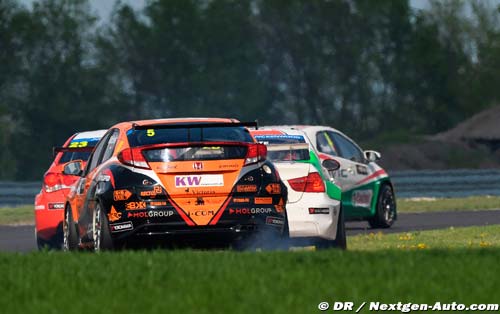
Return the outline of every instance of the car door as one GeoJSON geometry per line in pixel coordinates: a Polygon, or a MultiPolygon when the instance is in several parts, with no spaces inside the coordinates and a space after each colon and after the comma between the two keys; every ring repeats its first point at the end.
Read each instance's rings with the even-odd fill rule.
{"type": "Polygon", "coordinates": [[[117,132],[113,131],[107,133],[96,146],[90,157],[82,180],[81,179],[77,188],[77,198],[79,198],[80,205],[78,209],[79,215],[78,223],[81,235],[87,233],[87,228],[92,222],[93,209],[95,205],[94,202],[92,190],[95,189],[94,179],[99,166],[102,162],[103,156],[107,150],[107,146],[110,136],[117,132]]]}
{"type": "Polygon", "coordinates": [[[339,170],[334,173],[334,177],[338,184],[342,190],[342,202],[348,216],[362,216],[368,214],[372,203],[374,189],[370,186],[363,186],[364,180],[370,176],[370,169],[366,163],[363,153],[360,148],[349,139],[340,133],[329,130],[317,132],[317,147],[320,152],[328,155],[337,160],[341,165],[339,170]]]}

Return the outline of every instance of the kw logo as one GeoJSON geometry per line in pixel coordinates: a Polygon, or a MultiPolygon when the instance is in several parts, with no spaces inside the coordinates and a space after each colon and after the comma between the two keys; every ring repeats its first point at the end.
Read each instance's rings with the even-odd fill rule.
{"type": "Polygon", "coordinates": [[[175,179],[175,183],[176,187],[183,186],[199,186],[201,181],[201,177],[200,176],[196,177],[190,176],[186,177],[176,176],[175,179]],[[186,185],[186,181],[187,179],[187,183],[186,185]]]}
{"type": "Polygon", "coordinates": [[[195,175],[179,176],[175,176],[175,187],[178,188],[198,187],[219,186],[224,186],[224,180],[223,175],[219,174],[215,174],[213,175],[195,175]]]}

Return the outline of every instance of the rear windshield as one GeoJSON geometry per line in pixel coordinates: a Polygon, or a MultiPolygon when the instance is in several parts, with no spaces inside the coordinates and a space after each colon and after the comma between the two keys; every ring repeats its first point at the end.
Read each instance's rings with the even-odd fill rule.
{"type": "Polygon", "coordinates": [[[201,147],[165,148],[161,149],[147,150],[143,151],[143,153],[149,162],[185,161],[219,160],[224,159],[238,159],[245,158],[247,151],[247,146],[207,146],[201,147]]]}
{"type": "Polygon", "coordinates": [[[133,130],[129,130],[127,133],[128,140],[131,147],[155,144],[178,143],[201,142],[215,142],[219,141],[226,142],[245,142],[249,143],[253,142],[253,139],[246,128],[242,127],[210,127],[206,128],[183,128],[161,129],[133,130]]]}
{"type": "MultiPolygon", "coordinates": [[[[91,152],[86,152],[76,151],[72,152],[68,151],[64,152],[58,163],[63,164],[75,160],[80,160],[87,161],[90,156],[91,152]]],[[[75,140],[70,142],[67,147],[69,148],[73,147],[78,148],[92,148],[96,146],[100,138],[80,138],[82,139],[75,140]]]]}
{"type": "MultiPolygon", "coordinates": [[[[310,158],[309,149],[295,149],[271,150],[270,146],[268,148],[267,158],[273,161],[290,161],[309,160],[310,158]]],[[[266,145],[291,144],[302,144],[306,143],[305,138],[301,135],[254,135],[254,137],[257,141],[266,145]]]]}

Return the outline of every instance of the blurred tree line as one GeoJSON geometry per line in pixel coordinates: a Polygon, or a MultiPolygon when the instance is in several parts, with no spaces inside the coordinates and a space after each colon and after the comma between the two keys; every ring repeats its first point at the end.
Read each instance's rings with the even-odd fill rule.
{"type": "Polygon", "coordinates": [[[13,0],[0,0],[0,179],[39,180],[51,161],[51,147],[60,144],[74,132],[108,127],[118,121],[148,118],[187,116],[222,116],[250,120],[259,119],[261,124],[321,124],[335,126],[358,140],[397,134],[431,134],[448,129],[477,111],[498,103],[500,90],[500,7],[490,7],[486,1],[431,1],[428,9],[420,11],[411,8],[408,1],[398,0],[165,0],[149,1],[140,12],[117,1],[110,21],[100,21],[87,0],[39,0],[29,9],[13,0]]]}

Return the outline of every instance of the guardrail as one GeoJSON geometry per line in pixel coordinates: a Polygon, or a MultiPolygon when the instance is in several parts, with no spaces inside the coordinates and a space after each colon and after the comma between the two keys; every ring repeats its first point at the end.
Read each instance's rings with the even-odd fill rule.
{"type": "Polygon", "coordinates": [[[4,181],[0,181],[0,206],[16,206],[29,204],[33,204],[34,202],[35,195],[38,194],[41,188],[41,182],[20,182],[4,181]]]}
{"type": "Polygon", "coordinates": [[[403,198],[416,197],[462,197],[480,195],[491,195],[500,196],[500,169],[485,169],[477,170],[459,169],[457,170],[408,171],[398,171],[390,172],[391,178],[395,188],[397,197],[403,198]]]}
{"type": "MultiPolygon", "coordinates": [[[[493,195],[500,196],[500,169],[490,169],[476,170],[460,169],[458,170],[442,170],[437,171],[433,170],[419,171],[391,171],[390,173],[395,189],[397,198],[424,197],[462,197],[478,195],[493,195]]],[[[0,181],[0,206],[15,206],[29,204],[33,204],[35,195],[40,191],[41,186],[41,182],[16,182],[0,181]]]]}

